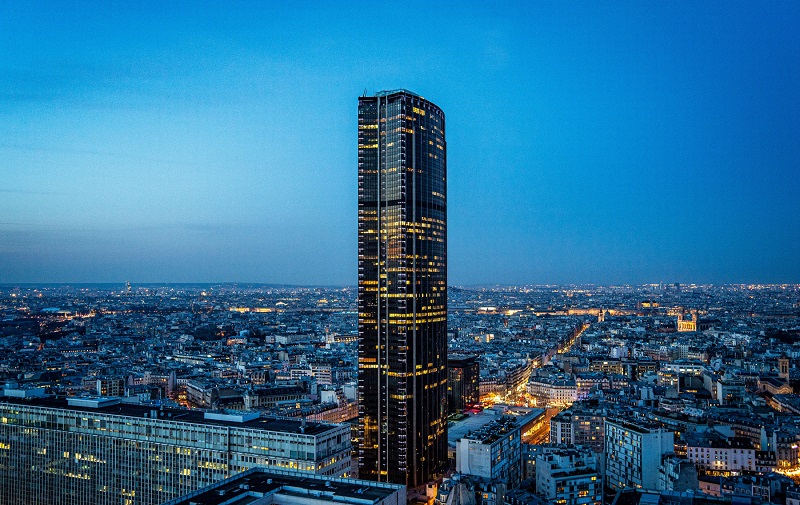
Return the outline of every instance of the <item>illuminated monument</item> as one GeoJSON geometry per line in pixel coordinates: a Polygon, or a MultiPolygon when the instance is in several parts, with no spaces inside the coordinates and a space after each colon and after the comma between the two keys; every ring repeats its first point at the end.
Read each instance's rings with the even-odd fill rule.
{"type": "Polygon", "coordinates": [[[359,97],[358,114],[358,212],[359,406],[359,478],[391,482],[415,487],[435,478],[447,463],[447,315],[446,164],[445,117],[440,107],[405,89],[359,97]]]}

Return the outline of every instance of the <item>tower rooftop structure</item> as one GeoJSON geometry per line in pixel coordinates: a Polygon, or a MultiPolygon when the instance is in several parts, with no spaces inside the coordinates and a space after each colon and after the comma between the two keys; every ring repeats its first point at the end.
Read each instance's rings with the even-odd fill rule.
{"type": "Polygon", "coordinates": [[[374,96],[377,97],[385,97],[396,94],[405,94],[420,98],[424,98],[422,96],[406,89],[399,89],[378,91],[374,96]]]}

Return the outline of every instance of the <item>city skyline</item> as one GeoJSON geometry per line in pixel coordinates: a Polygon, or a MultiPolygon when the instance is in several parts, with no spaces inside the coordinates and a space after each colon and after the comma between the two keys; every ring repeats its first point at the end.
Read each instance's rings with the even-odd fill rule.
{"type": "Polygon", "coordinates": [[[354,285],[356,276],[354,95],[404,87],[433,98],[448,112],[450,151],[450,280],[453,285],[497,284],[799,283],[800,204],[794,196],[800,189],[800,84],[800,7],[790,2],[692,5],[692,10],[656,3],[509,4],[426,7],[424,17],[414,9],[389,8],[387,24],[376,27],[365,4],[266,7],[248,3],[224,10],[211,4],[87,7],[16,3],[0,8],[0,154],[4,160],[0,189],[0,282],[243,282],[306,285],[354,285]],[[367,56],[362,49],[382,33],[404,33],[403,41],[367,56]]]}

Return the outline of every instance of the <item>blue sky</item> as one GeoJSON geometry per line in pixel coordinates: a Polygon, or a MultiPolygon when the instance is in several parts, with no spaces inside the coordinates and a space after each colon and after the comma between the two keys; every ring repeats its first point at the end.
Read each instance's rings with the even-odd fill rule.
{"type": "Polygon", "coordinates": [[[303,284],[354,284],[356,280],[356,96],[384,89],[410,88],[446,111],[448,150],[449,271],[450,283],[800,282],[800,4],[796,2],[473,2],[454,6],[425,2],[238,2],[190,3],[3,2],[0,6],[0,282],[261,282],[303,284]]]}

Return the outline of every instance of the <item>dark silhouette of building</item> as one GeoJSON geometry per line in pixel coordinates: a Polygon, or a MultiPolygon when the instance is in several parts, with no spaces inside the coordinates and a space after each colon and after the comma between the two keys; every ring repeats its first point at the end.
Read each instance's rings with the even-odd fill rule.
{"type": "Polygon", "coordinates": [[[475,356],[461,355],[450,355],[448,358],[448,403],[450,412],[461,412],[469,406],[477,404],[480,400],[479,389],[480,374],[479,369],[479,364],[475,356]]]}
{"type": "Polygon", "coordinates": [[[436,478],[447,464],[447,383],[446,154],[444,113],[436,105],[409,91],[396,90],[358,98],[358,207],[359,415],[359,478],[417,486],[436,478]]]}

